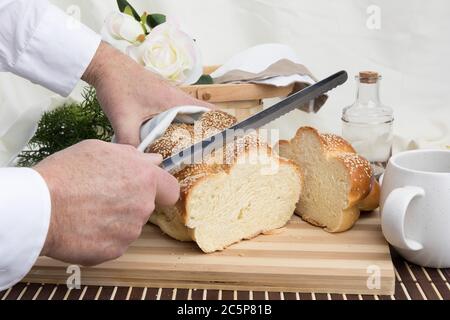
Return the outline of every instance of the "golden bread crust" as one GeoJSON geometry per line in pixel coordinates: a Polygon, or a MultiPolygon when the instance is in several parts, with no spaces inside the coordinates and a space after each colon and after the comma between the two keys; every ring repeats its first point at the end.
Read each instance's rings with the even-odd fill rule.
{"type": "MultiPolygon", "coordinates": [[[[295,156],[292,150],[294,141],[300,139],[301,135],[309,133],[314,135],[320,143],[324,155],[329,159],[335,159],[341,162],[347,170],[348,174],[348,180],[350,184],[346,208],[336,208],[337,211],[341,210],[338,224],[334,226],[326,226],[312,219],[302,212],[299,203],[295,212],[303,218],[303,219],[314,225],[324,227],[327,232],[341,232],[350,229],[358,219],[360,214],[360,210],[369,211],[377,209],[379,201],[379,186],[374,178],[372,169],[368,160],[357,154],[351,144],[341,137],[333,134],[321,134],[315,128],[309,127],[301,127],[297,131],[294,137],[290,141],[280,140],[279,145],[281,155],[286,157],[295,161],[295,156]]],[[[309,187],[305,184],[305,188],[309,187]]],[[[301,170],[301,165],[299,164],[301,170]]]]}

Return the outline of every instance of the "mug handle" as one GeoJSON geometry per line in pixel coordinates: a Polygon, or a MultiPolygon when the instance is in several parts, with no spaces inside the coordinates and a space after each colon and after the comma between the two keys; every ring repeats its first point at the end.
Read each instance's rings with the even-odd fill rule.
{"type": "Polygon", "coordinates": [[[423,189],[415,186],[406,186],[400,188],[394,189],[388,196],[385,201],[382,211],[382,230],[385,237],[389,243],[396,247],[403,249],[408,249],[414,251],[422,250],[423,246],[419,241],[407,238],[405,234],[405,219],[408,207],[411,201],[417,196],[424,196],[425,192],[423,189]]]}

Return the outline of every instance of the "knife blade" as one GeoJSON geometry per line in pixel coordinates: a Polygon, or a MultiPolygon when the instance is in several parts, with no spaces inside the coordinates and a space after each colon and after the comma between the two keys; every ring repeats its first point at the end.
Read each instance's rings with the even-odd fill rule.
{"type": "Polygon", "coordinates": [[[164,160],[161,165],[164,170],[169,171],[184,164],[202,163],[203,156],[214,150],[216,150],[237,138],[246,135],[247,130],[257,129],[273,121],[295,109],[346,82],[348,78],[347,71],[340,71],[323,80],[320,81],[299,91],[276,104],[236,124],[181,151],[164,160]]]}

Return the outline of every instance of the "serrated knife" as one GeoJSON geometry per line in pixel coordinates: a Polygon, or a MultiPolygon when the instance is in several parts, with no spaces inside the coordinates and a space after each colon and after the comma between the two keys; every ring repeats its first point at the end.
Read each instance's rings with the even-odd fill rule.
{"type": "Polygon", "coordinates": [[[232,141],[238,137],[244,136],[248,130],[257,129],[277,119],[282,116],[346,82],[348,78],[347,72],[340,71],[325,79],[303,89],[272,106],[240,122],[225,130],[203,140],[167,158],[162,162],[161,167],[167,171],[171,170],[185,164],[200,163],[204,155],[212,151],[221,148],[227,143],[232,141]]]}

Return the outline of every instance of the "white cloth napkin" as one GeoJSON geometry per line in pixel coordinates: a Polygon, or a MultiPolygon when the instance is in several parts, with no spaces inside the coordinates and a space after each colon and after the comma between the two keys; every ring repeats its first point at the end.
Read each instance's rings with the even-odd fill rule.
{"type": "MultiPolygon", "coordinates": [[[[280,44],[273,43],[271,44],[264,44],[255,46],[241,52],[232,57],[229,61],[220,67],[210,75],[213,79],[217,79],[232,71],[237,70],[255,74],[261,73],[275,63],[281,60],[287,60],[299,65],[304,65],[303,63],[293,49],[288,46],[280,44]]],[[[308,74],[302,74],[294,73],[290,75],[276,76],[276,75],[263,79],[254,80],[250,79],[247,82],[271,85],[279,87],[282,86],[287,86],[294,83],[305,83],[309,85],[314,84],[316,81],[308,74]]]]}
{"type": "MultiPolygon", "coordinates": [[[[252,47],[237,54],[211,74],[215,83],[250,83],[261,84],[279,87],[284,87],[294,85],[292,92],[293,93],[317,82],[315,78],[290,46],[273,43],[271,44],[264,44],[252,47]]],[[[328,96],[324,94],[297,109],[307,112],[318,112],[327,100],[328,96]]]]}
{"type": "Polygon", "coordinates": [[[141,131],[141,143],[138,147],[138,150],[144,152],[146,148],[150,145],[157,139],[163,135],[164,133],[172,123],[185,123],[192,124],[201,117],[201,115],[209,110],[208,108],[195,106],[188,106],[181,106],[170,109],[160,114],[149,121],[142,126],[141,131]]]}

